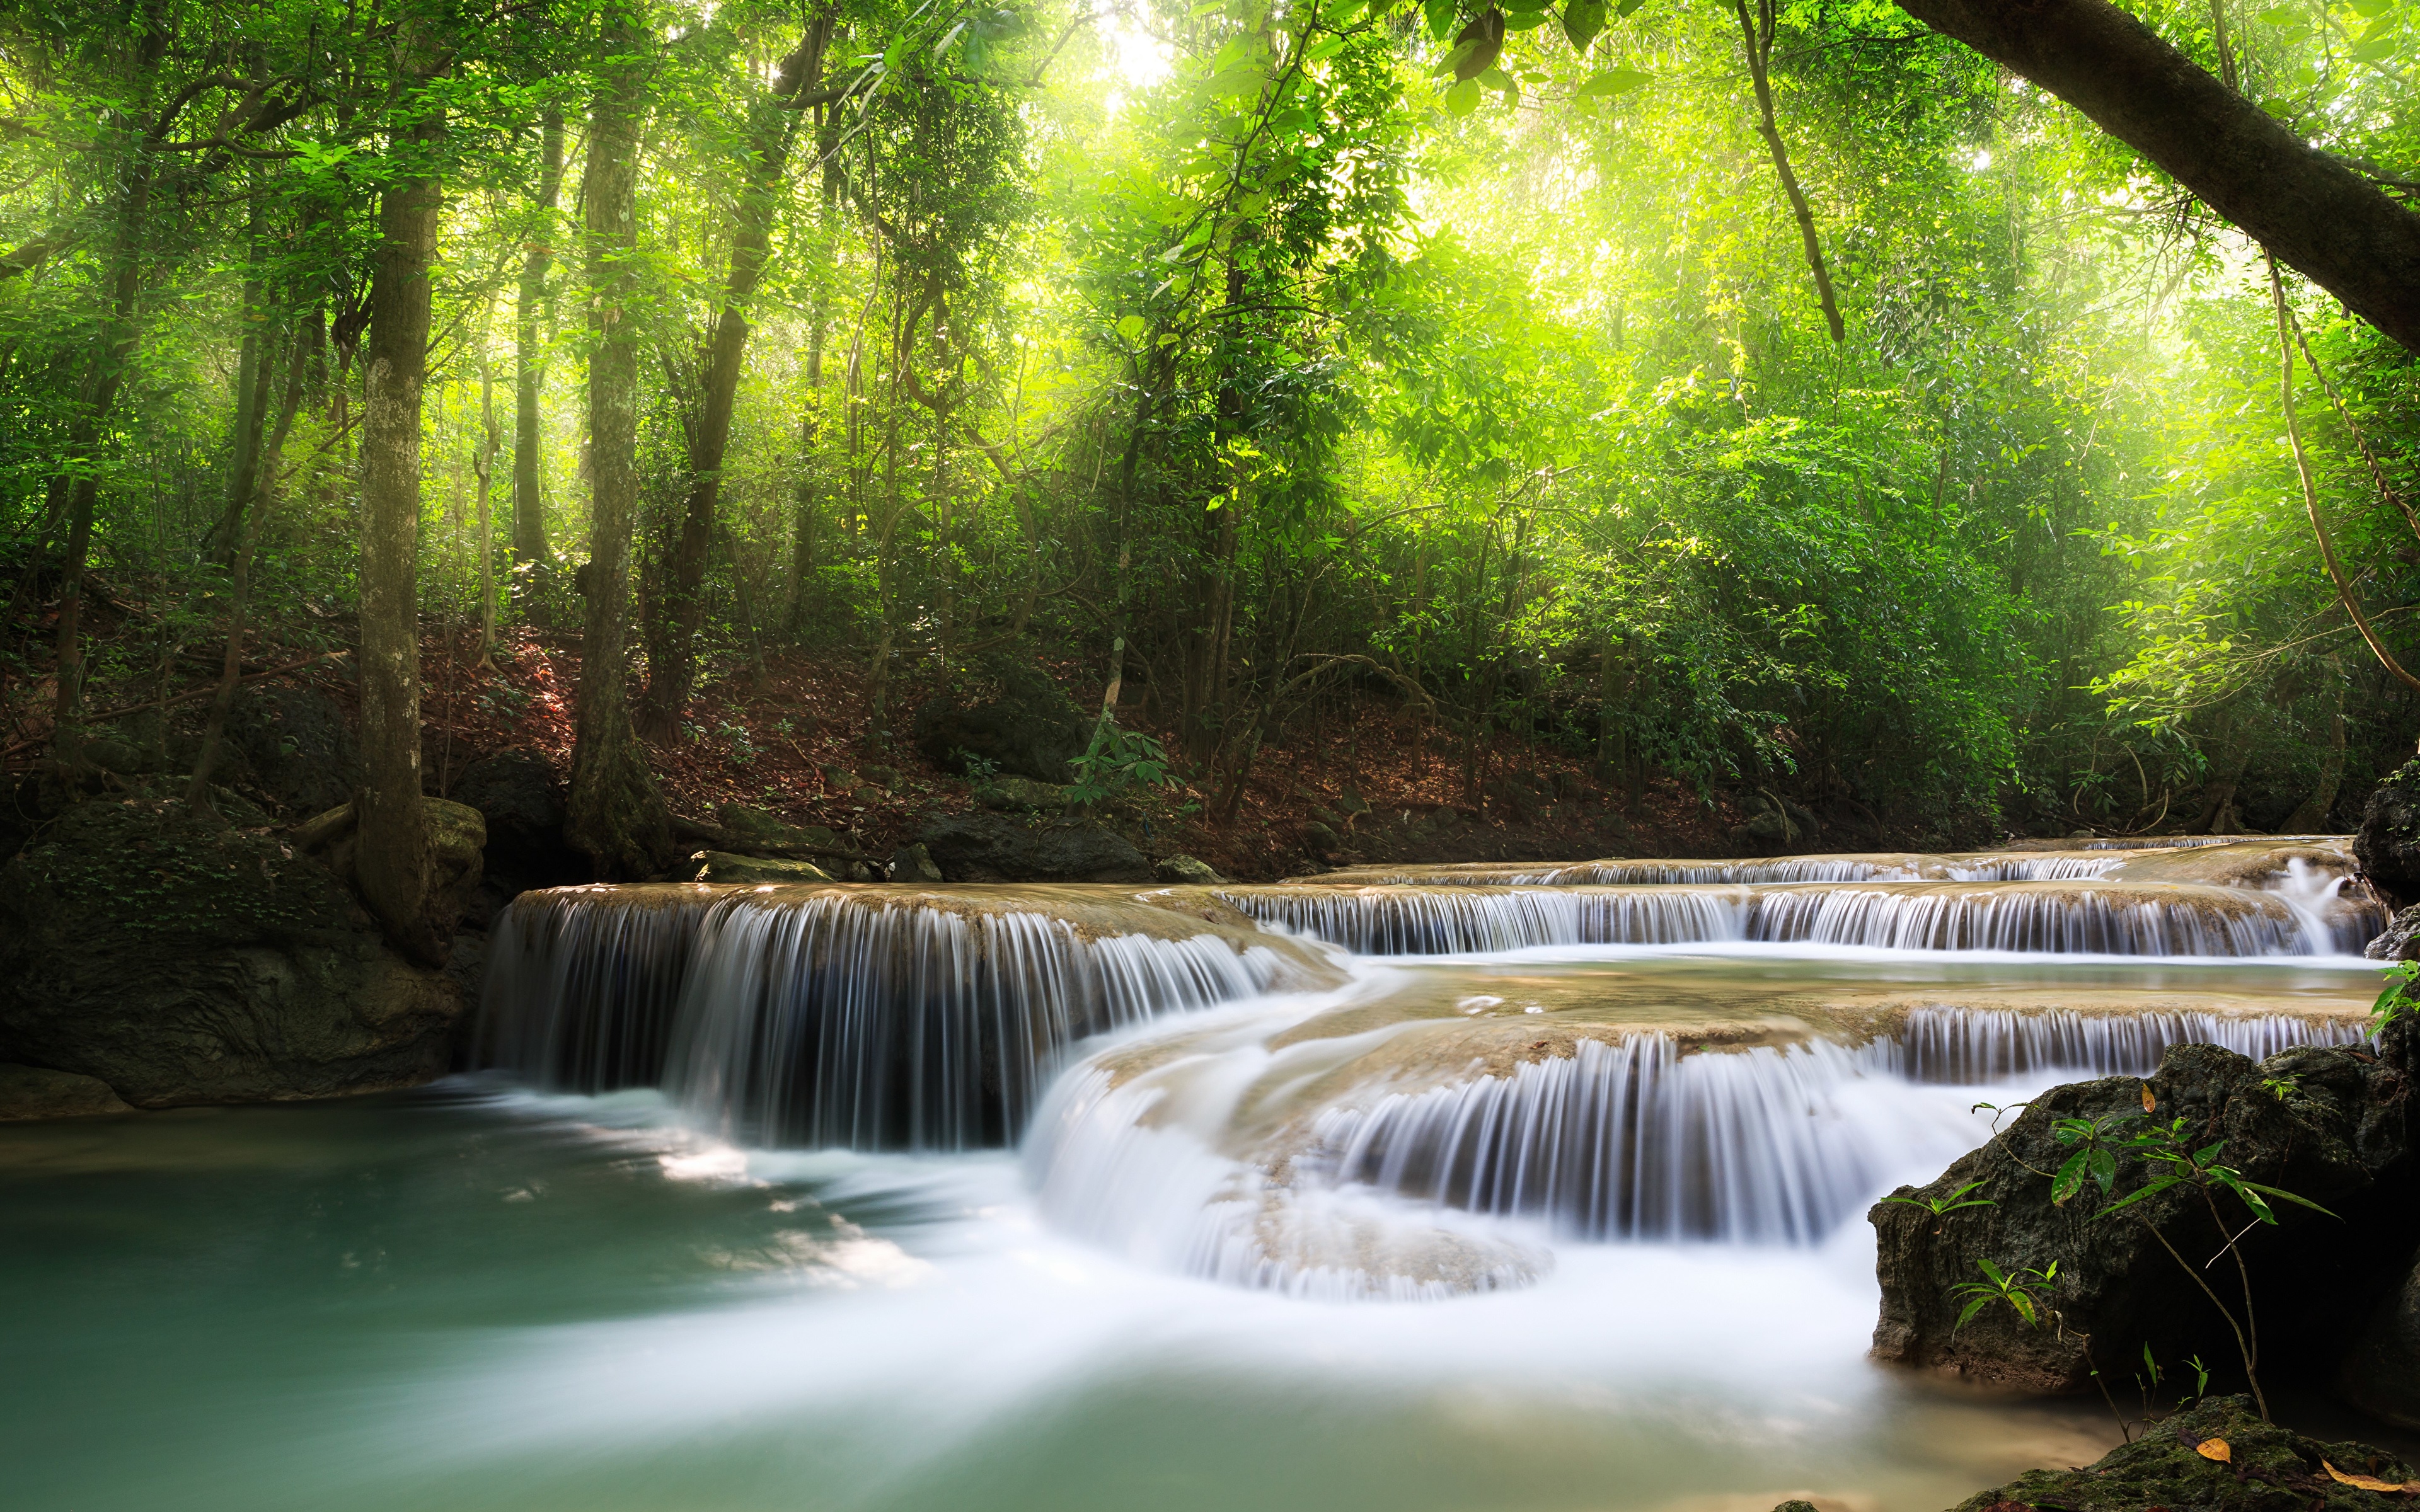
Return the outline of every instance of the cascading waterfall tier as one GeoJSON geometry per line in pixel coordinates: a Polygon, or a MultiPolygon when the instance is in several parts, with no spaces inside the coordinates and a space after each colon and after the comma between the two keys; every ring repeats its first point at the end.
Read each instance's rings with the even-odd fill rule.
{"type": "Polygon", "coordinates": [[[1469,1026],[1420,1020],[1373,1032],[1364,1014],[1340,1014],[1337,1035],[1225,1031],[1102,1052],[1078,1066],[1052,1093],[1027,1152],[1033,1183],[1053,1221],[1140,1260],[1235,1284],[1316,1296],[1416,1300],[1528,1284],[1553,1263],[1532,1234],[1584,1241],[1804,1245],[1820,1242],[1897,1180],[1925,1178],[1981,1139],[1989,1125],[1969,1108],[1978,1088],[2024,1088],[2055,1077],[2150,1072],[2170,1045],[2209,1041],[2258,1057],[2296,1044],[2350,1042],[2362,1033],[2357,1009],[2298,1013],[1997,1011],[1936,1006],[1898,1013],[1866,1038],[1836,1029],[1767,1043],[1773,1026],[1709,1025],[1748,1031],[1716,1049],[1706,1033],[1588,1027],[1528,1043],[1536,1019],[1507,1022],[1500,1037],[1533,1058],[1445,1072],[1423,1039],[1469,1045],[1469,1026]]]}
{"type": "Polygon", "coordinates": [[[1280,989],[1333,983],[1334,968],[1292,942],[1097,889],[977,887],[921,891],[860,887],[659,886],[556,889],[518,898],[497,926],[485,989],[480,1060],[551,1088],[586,1092],[657,1085],[736,1138],[753,1143],[867,1149],[958,1149],[1009,1144],[1019,1134],[1061,1049],[1074,1040],[1153,1017],[1280,989]]]}
{"type": "Polygon", "coordinates": [[[2146,956],[2260,956],[2352,953],[2382,926],[2382,911],[2365,901],[2226,886],[2075,882],[1753,884],[1730,886],[1492,887],[1319,887],[1302,884],[1218,889],[1217,896],[1255,918],[1371,955],[1464,954],[1559,945],[1660,945],[1736,941],[1923,949],[2146,956]]]}
{"type": "Polygon", "coordinates": [[[2216,1043],[2257,1058],[2294,1044],[2349,1042],[2361,1037],[2357,1024],[2281,1015],[2002,1013],[1934,1010],[1911,1014],[1894,1036],[1854,1048],[1825,1041],[1683,1056],[1671,1034],[1579,1041],[1575,1054],[1521,1064],[1508,1076],[1489,1076],[1324,1112],[1313,1128],[1332,1178],[1496,1215],[1545,1218],[1561,1233],[1590,1239],[1812,1243],[1864,1208],[1900,1158],[1910,1100],[1845,1097],[1850,1088],[1878,1078],[1973,1087],[2016,1076],[2149,1074],[2172,1044],[2216,1043]]]}
{"type": "Polygon", "coordinates": [[[1730,859],[1609,858],[1568,863],[1468,863],[1436,866],[1360,865],[1295,881],[1321,886],[1538,887],[1913,881],[1999,882],[2087,880],[2115,874],[2129,880],[2160,880],[2257,886],[2283,874],[2294,860],[2342,876],[2353,869],[2349,848],[2341,837],[2247,838],[2218,836],[2061,842],[2054,847],[1944,854],[1857,853],[1730,859]]]}

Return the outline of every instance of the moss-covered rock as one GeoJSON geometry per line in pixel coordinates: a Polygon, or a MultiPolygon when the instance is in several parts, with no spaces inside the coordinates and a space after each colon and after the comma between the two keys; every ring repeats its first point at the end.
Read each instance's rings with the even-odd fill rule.
{"type": "Polygon", "coordinates": [[[462,994],[443,973],[412,966],[395,954],[332,870],[264,826],[231,826],[166,799],[86,802],[66,811],[0,872],[0,1058],[95,1078],[138,1107],[311,1097],[409,1085],[443,1073],[462,994]]]}
{"type": "Polygon", "coordinates": [[[2260,1420],[2246,1396],[2207,1397],[2178,1415],[2156,1424],[2090,1466],[2065,1470],[2037,1470],[1966,1500],[1955,1512],[2144,1512],[2154,1507],[2197,1512],[2386,1512],[2410,1505],[2410,1495],[2354,1484],[2354,1478],[2399,1487],[2415,1479],[2413,1468],[2391,1454],[2360,1443],[2323,1443],[2260,1420]]]}
{"type": "Polygon", "coordinates": [[[734,803],[723,806],[719,816],[726,848],[740,853],[758,847],[769,849],[829,848],[837,844],[833,831],[819,825],[793,825],[765,810],[746,805],[734,803]]]}
{"type": "MultiPolygon", "coordinates": [[[[2039,1391],[2087,1390],[2092,1368],[2116,1369],[2149,1346],[2163,1360],[2196,1353],[2221,1366],[2238,1356],[2229,1325],[2175,1257],[2200,1261],[2223,1251],[2226,1237],[2196,1187],[2175,1186],[2103,1218],[2102,1211],[2146,1183],[2146,1162],[2124,1155],[2110,1196],[2090,1181],[2064,1203],[2054,1202],[2052,1175],[2073,1151],[2055,1136],[2057,1119],[2144,1119],[2147,1090],[2158,1123],[2182,1119],[2189,1147],[2221,1146],[2221,1159],[2251,1180],[2323,1204],[2336,1218],[2277,1201],[2278,1223],[2245,1228],[2242,1244],[2257,1304],[2264,1365],[2328,1365],[2359,1329],[2375,1301],[2402,1277],[2420,1229],[2420,1187],[2409,1125],[2409,1034],[2392,1030],[2378,1052],[2302,1045],[2256,1063],[2215,1045],[2173,1046],[2152,1078],[2115,1077],[2059,1086],[2037,1098],[1993,1139],[1921,1189],[1901,1187],[1893,1199],[1943,1199],[1975,1182],[1967,1197],[1990,1204],[1941,1214],[1889,1198],[1871,1209],[1883,1304],[1874,1337],[1875,1357],[2039,1391]],[[2058,1326],[2029,1326],[2011,1307],[1994,1303],[1961,1324],[1959,1286],[1978,1281],[1983,1260],[2011,1273],[2057,1271],[2055,1284],[2037,1288],[2058,1326]]],[[[2218,1198],[2230,1231],[2247,1221],[2240,1203],[2218,1198]]],[[[2224,1270],[2213,1284],[2241,1310],[2238,1288],[2224,1270]]]]}
{"type": "Polygon", "coordinates": [[[25,1121],[125,1113],[132,1111],[106,1084],[88,1076],[32,1066],[0,1064],[0,1121],[25,1121]]]}

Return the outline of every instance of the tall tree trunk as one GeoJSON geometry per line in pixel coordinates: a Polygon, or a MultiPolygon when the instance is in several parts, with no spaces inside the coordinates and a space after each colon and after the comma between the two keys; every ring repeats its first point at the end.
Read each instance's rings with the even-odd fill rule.
{"type": "Polygon", "coordinates": [[[752,113],[740,193],[732,212],[731,245],[725,291],[709,347],[699,417],[690,436],[690,484],[667,584],[652,622],[648,681],[638,721],[643,734],[659,740],[674,737],[694,684],[696,639],[705,620],[704,580],[715,530],[715,514],[750,327],[747,314],[767,261],[790,145],[800,118],[789,102],[818,76],[832,17],[828,9],[818,13],[752,113]]]}
{"type": "Polygon", "coordinates": [[[492,369],[483,352],[480,367],[481,432],[473,455],[476,494],[475,518],[481,616],[481,633],[477,660],[481,668],[490,666],[497,637],[498,608],[494,571],[495,559],[491,508],[493,462],[501,444],[494,403],[492,369]]]}
{"type": "MultiPolygon", "coordinates": [[[[365,349],[365,397],[362,420],[361,712],[364,782],[356,797],[357,881],[364,901],[396,948],[430,964],[442,964],[447,946],[430,908],[433,868],[430,835],[422,801],[416,537],[421,505],[421,410],[431,316],[431,271],[443,197],[435,158],[446,128],[432,102],[429,115],[396,133],[395,175],[382,189],[365,349]]],[[[414,32],[398,42],[399,63],[426,83],[427,34],[414,32]]]]}
{"type": "Polygon", "coordinates": [[[2145,23],[2105,0],[1899,0],[1901,9],[2072,104],[2108,133],[2133,146],[2211,208],[2408,349],[2420,351],[2420,215],[2402,208],[2349,166],[2297,136],[2286,126],[2163,40],[2145,23]]]}
{"type": "Polygon", "coordinates": [[[264,256],[265,184],[256,176],[251,187],[246,244],[246,275],[241,287],[241,316],[243,323],[236,384],[237,410],[233,427],[227,493],[222,518],[211,533],[217,561],[232,565],[238,551],[243,513],[252,498],[271,374],[263,348],[267,321],[260,270],[264,256]]]}
{"type": "Polygon", "coordinates": [[[540,177],[535,206],[536,223],[524,255],[516,304],[516,402],[512,499],[514,559],[519,565],[549,559],[539,481],[541,363],[539,323],[546,278],[551,263],[556,210],[564,170],[564,116],[559,108],[549,106],[542,120],[540,177]]]}
{"type": "Polygon", "coordinates": [[[608,39],[614,61],[593,103],[582,192],[586,231],[585,275],[590,291],[590,326],[597,340],[589,366],[589,442],[592,486],[591,557],[582,573],[586,608],[573,767],[566,831],[573,844],[589,856],[599,875],[649,876],[668,866],[675,856],[667,809],[632,727],[627,699],[627,653],[631,541],[638,502],[636,455],[639,344],[635,307],[640,293],[635,213],[639,132],[646,98],[640,33],[626,17],[608,39]]]}
{"type": "MultiPolygon", "coordinates": [[[[304,342],[302,323],[299,321],[288,346],[288,377],[278,417],[262,453],[254,491],[240,502],[236,529],[239,544],[233,564],[227,640],[219,684],[212,699],[184,802],[196,810],[208,807],[209,783],[221,747],[225,729],[240,679],[241,654],[247,625],[250,577],[264,517],[277,484],[282,450],[304,395],[306,367],[311,356],[304,342]]],[[[271,365],[264,351],[263,367],[271,365]]]]}

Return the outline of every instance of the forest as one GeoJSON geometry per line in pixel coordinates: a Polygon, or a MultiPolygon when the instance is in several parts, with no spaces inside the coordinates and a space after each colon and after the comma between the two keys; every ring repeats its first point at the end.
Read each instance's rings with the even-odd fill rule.
{"type": "Polygon", "coordinates": [[[2029,835],[2346,831],[2418,730],[2412,298],[2381,247],[2411,219],[2420,20],[2392,0],[2036,7],[2091,57],[2033,56],[1966,5],[1847,0],[983,2],[979,0],[44,0],[0,18],[0,702],[20,825],[80,795],[152,780],[207,800],[241,694],[281,680],[323,687],[358,720],[364,894],[399,939],[429,882],[418,794],[444,791],[460,748],[536,743],[570,779],[568,837],[597,877],[663,876],[718,798],[828,823],[870,855],[998,764],[917,727],[1035,679],[1078,732],[1072,792],[1249,867],[1332,857],[1371,804],[1509,823],[1571,796],[1723,853],[2029,835]],[[2135,49],[2195,62],[2225,98],[2201,102],[2326,180],[2209,163],[2105,99],[2135,49]]]}

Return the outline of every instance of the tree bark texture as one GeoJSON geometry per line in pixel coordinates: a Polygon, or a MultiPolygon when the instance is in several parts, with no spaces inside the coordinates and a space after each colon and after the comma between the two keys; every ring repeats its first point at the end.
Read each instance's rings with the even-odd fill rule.
{"type": "Polygon", "coordinates": [[[564,170],[564,118],[560,109],[548,108],[541,126],[540,174],[535,206],[536,223],[525,252],[516,303],[516,393],[512,501],[514,557],[517,565],[549,559],[539,480],[541,362],[539,322],[547,275],[551,265],[556,209],[564,170]]]}
{"type": "MultiPolygon", "coordinates": [[[[382,189],[365,353],[365,400],[362,423],[361,713],[364,784],[355,800],[359,843],[357,880],[364,901],[391,941],[407,954],[433,964],[442,963],[446,946],[430,914],[431,841],[422,805],[417,594],[417,533],[421,499],[421,410],[431,316],[431,272],[443,195],[432,159],[444,130],[442,117],[432,112],[397,133],[398,173],[382,189]]],[[[402,45],[407,59],[418,51],[409,40],[402,45]]]]}
{"type": "Polygon", "coordinates": [[[2321,151],[2162,39],[2145,23],[2104,0],[1898,0],[1914,18],[2015,71],[2075,107],[2110,134],[2131,145],[2215,210],[2406,348],[2420,350],[2420,216],[2403,208],[2349,166],[2321,151]]]}
{"type": "Polygon", "coordinates": [[[649,675],[639,727],[652,739],[673,738],[695,682],[695,641],[705,619],[704,581],[715,530],[717,502],[750,328],[747,312],[764,271],[798,114],[789,108],[790,100],[818,77],[831,17],[825,11],[811,23],[799,46],[785,58],[768,92],[752,112],[738,198],[733,209],[731,245],[725,292],[709,345],[698,420],[690,435],[690,484],[666,588],[651,626],[649,675]]]}
{"type": "Polygon", "coordinates": [[[603,876],[649,876],[668,866],[675,853],[667,809],[633,730],[626,692],[631,538],[639,501],[636,453],[639,351],[635,202],[639,134],[646,93],[638,34],[626,21],[609,42],[615,55],[593,106],[582,190],[590,326],[597,338],[588,374],[592,493],[591,556],[583,574],[586,607],[575,747],[566,834],[603,876]]]}

